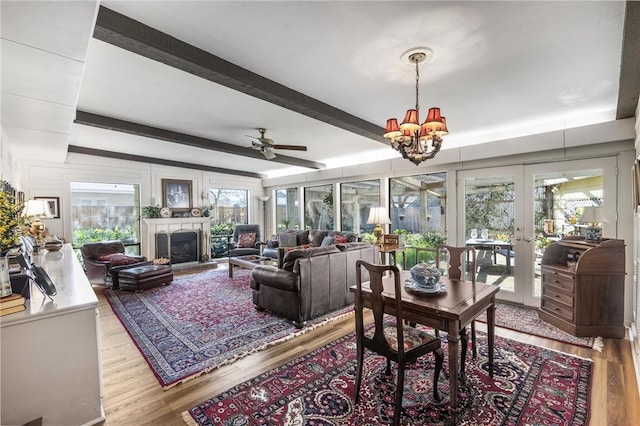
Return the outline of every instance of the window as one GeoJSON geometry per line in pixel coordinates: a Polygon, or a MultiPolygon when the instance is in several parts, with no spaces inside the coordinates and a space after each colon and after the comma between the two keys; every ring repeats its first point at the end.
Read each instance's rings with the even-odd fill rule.
{"type": "Polygon", "coordinates": [[[80,248],[84,243],[111,240],[122,240],[129,254],[140,254],[139,239],[139,185],[124,184],[80,182],[71,182],[72,244],[74,248],[80,248]]]}
{"type": "Polygon", "coordinates": [[[380,206],[380,180],[373,180],[345,183],[340,185],[341,213],[341,230],[354,232],[360,234],[364,232],[372,234],[375,224],[367,224],[370,207],[375,207],[380,206]]]}
{"type": "Polygon", "coordinates": [[[305,209],[305,225],[307,229],[311,229],[334,230],[333,201],[333,184],[319,186],[310,187],[304,188],[305,209]]]}
{"type": "Polygon", "coordinates": [[[281,189],[276,191],[276,229],[279,231],[286,229],[297,229],[300,227],[299,220],[300,215],[299,213],[298,188],[289,188],[287,189],[281,189]]]}
{"type": "Polygon", "coordinates": [[[248,190],[213,188],[209,190],[209,200],[212,207],[211,212],[211,217],[214,224],[248,224],[248,190]]]}
{"type": "Polygon", "coordinates": [[[390,217],[392,223],[390,228],[392,231],[397,229],[412,233],[425,233],[430,231],[444,234],[446,230],[445,212],[446,208],[446,183],[447,173],[440,173],[417,175],[390,179],[390,198],[391,202],[390,217]]]}

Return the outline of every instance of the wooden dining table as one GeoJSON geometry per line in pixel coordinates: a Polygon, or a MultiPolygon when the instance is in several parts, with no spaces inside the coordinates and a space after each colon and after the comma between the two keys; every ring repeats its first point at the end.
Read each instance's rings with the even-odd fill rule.
{"type": "MultiPolygon", "coordinates": [[[[446,292],[434,295],[421,293],[402,287],[402,304],[403,318],[406,322],[422,324],[440,330],[447,332],[450,388],[450,411],[452,424],[456,424],[458,412],[458,403],[457,399],[459,379],[458,374],[458,359],[460,336],[460,331],[486,310],[487,316],[487,332],[488,346],[489,376],[493,377],[494,342],[495,330],[495,296],[500,290],[499,286],[453,280],[442,276],[441,281],[446,285],[446,292]]],[[[393,277],[389,275],[383,279],[385,304],[385,313],[396,316],[395,307],[395,294],[393,277]]],[[[370,290],[367,282],[362,285],[364,307],[370,308],[370,290]]],[[[402,284],[406,280],[411,278],[410,271],[403,271],[400,278],[402,284]]],[[[357,291],[357,286],[351,286],[351,292],[357,291]]]]}

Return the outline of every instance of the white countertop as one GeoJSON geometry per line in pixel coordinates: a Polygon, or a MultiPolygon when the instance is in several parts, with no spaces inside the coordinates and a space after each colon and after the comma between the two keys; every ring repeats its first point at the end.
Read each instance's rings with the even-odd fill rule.
{"type": "Polygon", "coordinates": [[[94,291],[72,249],[70,244],[65,244],[59,252],[50,252],[43,249],[41,254],[32,255],[32,261],[37,265],[43,266],[49,275],[56,288],[57,293],[52,300],[42,294],[34,284],[30,281],[30,288],[31,298],[26,301],[26,310],[0,317],[0,327],[6,327],[28,321],[33,321],[78,310],[97,307],[98,301],[94,291]]]}

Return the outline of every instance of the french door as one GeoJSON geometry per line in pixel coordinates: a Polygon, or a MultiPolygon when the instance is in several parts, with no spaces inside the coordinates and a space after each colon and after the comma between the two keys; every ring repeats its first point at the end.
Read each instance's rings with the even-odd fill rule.
{"type": "Polygon", "coordinates": [[[532,306],[539,306],[541,293],[540,262],[546,246],[564,235],[581,235],[586,225],[579,221],[583,208],[589,206],[601,206],[608,222],[603,224],[605,237],[615,237],[616,202],[616,157],[607,157],[596,159],[459,171],[457,175],[458,187],[458,245],[472,245],[476,247],[477,258],[476,281],[500,286],[499,299],[532,306]]]}

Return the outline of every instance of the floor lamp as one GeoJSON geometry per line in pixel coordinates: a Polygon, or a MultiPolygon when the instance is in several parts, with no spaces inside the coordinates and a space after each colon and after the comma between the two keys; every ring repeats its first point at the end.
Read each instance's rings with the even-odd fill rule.
{"type": "Polygon", "coordinates": [[[263,211],[263,233],[264,235],[263,240],[266,241],[266,221],[267,223],[266,216],[266,203],[270,198],[270,196],[258,196],[258,198],[262,201],[263,211]]]}

